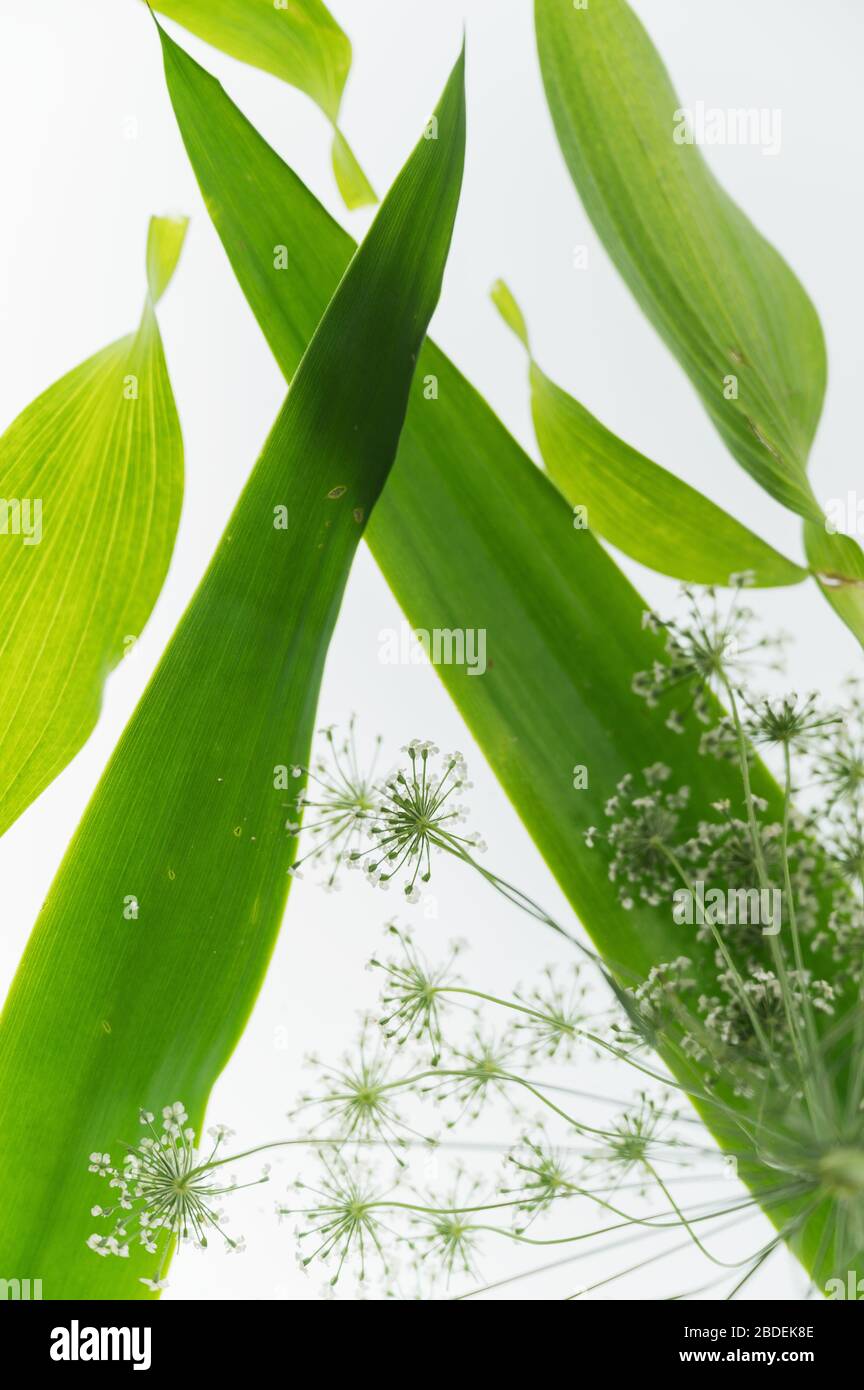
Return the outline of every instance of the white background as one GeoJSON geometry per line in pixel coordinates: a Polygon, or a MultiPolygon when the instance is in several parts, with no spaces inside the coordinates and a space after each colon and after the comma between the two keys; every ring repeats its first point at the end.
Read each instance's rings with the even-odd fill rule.
{"type": "MultiPolygon", "coordinates": [[[[187,498],[171,574],[143,639],[109,684],[101,724],[80,756],[0,842],[0,987],[8,985],[41,901],[104,764],[206,564],[283,397],[283,380],[230,272],[185,157],[166,95],[153,23],[135,0],[3,0],[0,9],[0,111],[4,213],[0,226],[0,425],[5,426],[45,385],[135,324],[144,295],[143,245],[150,212],[185,212],[193,217],[184,256],[159,313],[186,443],[187,498]]],[[[486,299],[492,279],[503,274],[522,303],[541,365],[620,435],[709,494],[791,555],[800,555],[797,522],[773,503],[729,459],[681,372],[641,316],[597,243],[558,153],[541,88],[528,0],[333,0],[332,10],[354,40],[355,61],[343,108],[343,127],[375,187],[385,190],[429,116],[467,27],[469,143],[464,198],[434,334],[533,453],[523,355],[486,299]],[[573,248],[588,245],[588,269],[573,269],[573,248]]],[[[782,153],[769,159],[753,148],[714,148],[709,158],[727,187],[801,275],[823,318],[830,352],[830,385],[811,470],[819,497],[842,496],[860,478],[861,335],[859,93],[864,14],[855,0],[747,0],[642,0],[637,4],[686,104],[782,109],[782,153]]],[[[251,1023],[214,1096],[210,1112],[250,1143],[288,1131],[284,1116],[301,1082],[300,1057],[309,1048],[334,1056],[351,1039],[357,1012],[375,1001],[375,981],[361,969],[393,904],[352,879],[343,894],[329,898],[307,880],[295,886],[281,939],[251,1023]]],[[[566,906],[431,670],[380,665],[377,633],[401,621],[389,593],[365,550],[357,561],[327,666],[321,722],[358,714],[365,737],[384,731],[390,750],[416,734],[465,752],[474,778],[473,821],[490,843],[490,859],[567,920],[566,906]]],[[[238,1201],[233,1226],[250,1240],[243,1260],[188,1254],[173,1270],[170,1297],[318,1298],[321,1279],[305,1279],[295,1267],[291,1229],[272,1222],[272,1202],[298,1168],[293,1161],[277,1167],[273,1185],[238,1201]]],[[[444,864],[434,881],[437,921],[420,924],[430,953],[455,933],[470,938],[469,974],[482,987],[505,990],[555,956],[552,942],[455,867],[444,864]]],[[[344,214],[331,181],[327,124],[310,102],[269,76],[247,69],[175,29],[175,36],[216,75],[261,132],[356,235],[369,218],[344,214]]],[[[793,630],[792,683],[832,690],[860,656],[812,587],[756,596],[767,623],[793,630]]],[[[652,1266],[649,1284],[614,1285],[598,1296],[655,1297],[687,1285],[680,1261],[652,1266]]],[[[798,1296],[803,1285],[792,1264],[779,1261],[752,1288],[766,1298],[798,1296]]],[[[566,1273],[500,1291],[502,1296],[534,1298],[566,1295],[578,1280],[566,1273]]],[[[675,587],[625,561],[623,566],[655,604],[668,603],[675,587]]],[[[514,1267],[509,1254],[491,1246],[483,1267],[488,1278],[514,1267]]],[[[629,1094],[629,1080],[609,1072],[609,1094],[629,1094]]]]}

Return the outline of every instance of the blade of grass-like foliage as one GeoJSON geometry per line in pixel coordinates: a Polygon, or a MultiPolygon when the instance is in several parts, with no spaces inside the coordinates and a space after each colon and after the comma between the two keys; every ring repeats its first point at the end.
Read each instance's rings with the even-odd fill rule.
{"type": "MultiPolygon", "coordinates": [[[[660,760],[670,765],[676,782],[689,784],[696,807],[741,794],[732,766],[698,756],[699,732],[691,726],[678,738],[631,693],[631,676],[659,658],[663,644],[642,626],[643,603],[591,532],[574,530],[569,506],[447,357],[428,340],[423,348],[396,463],[378,502],[366,539],[410,622],[425,630],[479,628],[486,632],[489,667],[481,677],[456,664],[438,666],[439,674],[532,836],[604,957],[628,984],[682,953],[682,938],[668,911],[641,901],[625,912],[601,858],[584,850],[584,831],[603,822],[604,805],[622,775],[660,760]],[[576,766],[588,771],[587,786],[574,790],[576,766]]],[[[255,130],[212,77],[163,35],[167,84],[184,141],[207,205],[242,289],[286,377],[292,377],[309,335],[352,253],[353,242],[255,130]],[[276,232],[291,247],[288,270],[274,273],[269,251],[276,232]]],[[[688,935],[686,946],[695,976],[708,992],[715,987],[713,952],[688,935]]],[[[802,1260],[818,1261],[823,1210],[813,1214],[797,1240],[802,1260]]],[[[755,767],[752,781],[772,817],[781,814],[778,790],[763,768],[755,767]]],[[[800,1208],[777,1204],[769,1215],[779,1226],[800,1208]]],[[[731,1145],[728,1127],[711,1113],[714,1133],[731,1145]]],[[[729,1107],[746,1107],[746,1102],[718,1088],[729,1107]]]]}
{"type": "Polygon", "coordinates": [[[826,377],[825,347],[818,315],[792,271],[716,181],[697,143],[686,143],[686,116],[659,55],[626,0],[593,0],[588,9],[576,9],[569,0],[535,0],[536,32],[544,85],[562,152],[588,214],[613,261],[639,303],[692,380],[710,416],[736,459],[779,501],[815,521],[821,514],[806,477],[807,456],[821,411],[826,377]],[[737,378],[737,398],[723,390],[730,377],[737,378]]]}
{"type": "Polygon", "coordinates": [[[148,293],[139,331],[104,349],[59,380],[29,405],[0,438],[0,833],[4,832],[77,753],[96,724],[105,680],[143,628],[162,587],[174,545],[183,495],[182,439],[155,314],[155,304],[171,279],[185,236],[186,222],[156,217],[150,223],[147,247],[148,293]]]}
{"type": "Polygon", "coordinates": [[[308,757],[321,671],[353,555],[396,451],[419,346],[437,300],[460,190],[465,131],[463,65],[459,59],[438,110],[438,141],[422,141],[398,178],[311,341],[281,412],[209,568],[100,784],[43,909],[5,1007],[0,1038],[0,1178],[4,1216],[0,1234],[0,1268],[38,1270],[46,1297],[146,1297],[140,1277],[154,1270],[139,1248],[126,1260],[102,1260],[85,1248],[95,1190],[86,1169],[89,1152],[135,1137],[140,1105],[154,1110],[182,1096],[197,1123],[211,1087],[242,1031],[268,962],[285,904],[295,847],[286,770],[308,757]]]}
{"type": "Polygon", "coordinates": [[[616,266],[637,301],[692,380],[710,416],[734,457],[773,497],[805,518],[808,558],[815,569],[826,559],[829,579],[819,586],[845,622],[864,644],[864,603],[859,594],[859,572],[864,564],[857,541],[842,547],[812,540],[814,528],[824,527],[824,519],[806,474],[808,455],[822,409],[827,371],[824,340],[817,312],[793,272],[715,179],[699,147],[690,114],[681,105],[658,52],[626,0],[595,0],[584,10],[565,0],[534,0],[537,42],[546,94],[562,153],[588,214],[616,266]],[[835,578],[838,564],[844,563],[841,588],[835,578]]]}
{"type": "Polygon", "coordinates": [[[333,169],[339,189],[347,206],[352,209],[376,202],[376,196],[338,125],[343,90],[351,67],[352,53],[350,41],[321,0],[156,0],[152,7],[207,42],[234,57],[278,77],[309,95],[331,122],[334,132],[332,151],[333,169]]]}
{"type": "Polygon", "coordinates": [[[794,585],[807,578],[807,571],[787,559],[705,496],[622,441],[577,401],[547,377],[534,360],[523,315],[507,286],[499,280],[492,289],[493,302],[528,351],[532,415],[541,455],[551,479],[577,512],[574,525],[587,526],[626,554],[654,570],[691,583],[724,585],[747,571],[753,586],[794,585]]]}

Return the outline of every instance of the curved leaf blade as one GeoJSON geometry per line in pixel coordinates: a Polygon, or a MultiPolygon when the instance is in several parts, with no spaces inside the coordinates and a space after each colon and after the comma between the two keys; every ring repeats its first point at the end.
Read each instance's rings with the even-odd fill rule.
{"type": "Polygon", "coordinates": [[[531,355],[525,318],[507,286],[498,280],[491,295],[505,320],[529,351],[532,416],[541,455],[550,478],[577,511],[574,525],[585,525],[627,555],[654,570],[686,582],[726,586],[746,572],[749,585],[765,587],[796,584],[809,577],[807,571],[786,558],[701,493],[621,440],[576,400],[547,377],[531,355]]]}
{"type": "Polygon", "coordinates": [[[792,271],[715,179],[697,143],[686,142],[691,128],[661,59],[639,19],[624,0],[593,0],[587,9],[576,9],[569,0],[535,0],[536,34],[546,94],[562,153],[586,210],[615,265],[643,310],[691,379],[709,415],[734,457],[774,498],[803,516],[818,522],[821,513],[806,476],[807,458],[822,408],[827,371],[823,333],[814,307],[792,271]],[[730,399],[723,386],[734,377],[738,396],[730,399]]]}
{"type": "Polygon", "coordinates": [[[377,198],[338,125],[342,95],[351,68],[352,54],[351,42],[321,0],[159,0],[152,7],[208,43],[235,58],[269,73],[306,93],[326,115],[334,130],[332,157],[334,175],[345,204],[350,210],[377,202],[377,198]]]}
{"type": "Polygon", "coordinates": [[[154,309],[176,266],[186,229],[186,220],[153,218],[148,233],[147,263],[149,291],[139,331],[101,351],[62,378],[29,405],[0,438],[0,751],[0,833],[4,832],[78,752],[96,725],[105,680],[143,629],[165,579],[176,536],[184,490],[182,438],[154,309]]]}
{"type": "MultiPolygon", "coordinates": [[[[199,588],[103,777],[42,911],[6,1004],[0,1034],[0,1188],[4,1196],[0,1267],[40,1270],[45,1298],[146,1298],[140,1277],[154,1275],[153,1260],[136,1247],[127,1260],[100,1260],[85,1248],[95,1190],[87,1172],[87,1153],[136,1132],[139,1106],[155,1109],[181,1096],[198,1122],[211,1086],[233,1050],[264,975],[283,912],[295,853],[290,796],[278,774],[308,757],[322,667],[354,553],[395,454],[419,347],[438,297],[461,186],[465,131],[463,63],[459,58],[438,109],[439,140],[421,142],[400,174],[312,338],[278,419],[199,588]]],[[[243,178],[236,152],[224,147],[223,168],[243,178]]]]}

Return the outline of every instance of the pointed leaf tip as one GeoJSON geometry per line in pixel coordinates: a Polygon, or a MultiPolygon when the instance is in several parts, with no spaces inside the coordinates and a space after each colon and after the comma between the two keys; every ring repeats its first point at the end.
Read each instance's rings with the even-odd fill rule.
{"type": "Polygon", "coordinates": [[[507,325],[520,340],[529,354],[531,354],[530,341],[526,323],[522,312],[515,298],[507,285],[502,279],[497,279],[490,290],[490,297],[507,325]]]}
{"type": "Polygon", "coordinates": [[[159,300],[173,277],[184,244],[189,219],[185,217],[152,216],[148,228],[146,255],[147,277],[149,292],[154,305],[159,300]]]}

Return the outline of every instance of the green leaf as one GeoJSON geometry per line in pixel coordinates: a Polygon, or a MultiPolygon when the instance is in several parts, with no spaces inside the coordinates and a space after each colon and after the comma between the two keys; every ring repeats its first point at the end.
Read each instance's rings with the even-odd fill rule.
{"type": "Polygon", "coordinates": [[[687,118],[661,59],[641,23],[624,0],[592,0],[588,9],[575,9],[571,0],[535,0],[536,33],[545,90],[561,149],[584,206],[612,260],[646,314],[692,380],[710,416],[735,458],[774,498],[806,518],[819,522],[821,513],[806,476],[806,461],[822,408],[826,377],[825,347],[819,319],[807,295],[789,267],[718,183],[696,143],[683,143],[687,118]],[[723,389],[731,377],[737,380],[738,399],[728,399],[723,389]]]}
{"type": "MultiPolygon", "coordinates": [[[[544,374],[531,356],[530,365],[532,415],[542,458],[552,480],[575,509],[574,526],[586,526],[634,559],[656,571],[691,583],[727,585],[732,577],[747,572],[754,586],[794,585],[807,578],[807,571],[791,562],[702,494],[619,439],[585,408],[544,374]]],[[[492,289],[492,299],[531,355],[525,319],[508,287],[499,280],[492,289]]]]}
{"type": "Polygon", "coordinates": [[[173,273],[185,237],[186,220],[152,218],[147,243],[148,294],[139,330],[85,361],[45,391],[9,427],[0,440],[0,833],[4,832],[79,751],[97,722],[105,680],[143,629],[162,586],[174,545],[183,495],[182,439],[154,310],[173,273]]]}
{"type": "Polygon", "coordinates": [[[351,209],[377,202],[376,196],[338,126],[343,90],[351,68],[352,54],[350,41],[321,0],[157,0],[152,7],[215,47],[244,62],[270,73],[312,97],[334,128],[332,159],[335,178],[346,206],[351,209]]]}
{"type": "Polygon", "coordinates": [[[804,522],[804,537],[807,556],[822,593],[854,635],[864,646],[864,555],[859,544],[854,538],[838,533],[831,533],[827,528],[827,520],[819,524],[804,522]]]}
{"type": "Polygon", "coordinates": [[[376,203],[377,195],[366,177],[342,132],[337,128],[334,132],[332,147],[332,165],[336,182],[346,207],[350,210],[376,203]]]}
{"type": "MultiPolygon", "coordinates": [[[[439,294],[461,184],[465,127],[463,62],[460,57],[438,108],[439,140],[421,140],[348,269],[307,350],[280,414],[201,585],[104,775],[39,918],[3,1014],[0,1059],[0,1187],[4,1198],[0,1269],[39,1271],[45,1298],[139,1298],[148,1296],[140,1277],[153,1274],[153,1261],[137,1248],[127,1260],[101,1260],[84,1247],[94,1223],[87,1213],[98,1194],[87,1171],[87,1154],[135,1136],[139,1106],[155,1109],[182,1097],[195,1123],[245,1024],[268,963],[284,908],[294,853],[289,767],[308,758],[322,667],[353,556],[395,454],[419,347],[439,294]]],[[[227,177],[245,179],[239,152],[224,144],[219,157],[227,177]]]]}
{"type": "Polygon", "coordinates": [[[856,541],[833,545],[806,474],[808,456],[822,408],[827,371],[824,340],[818,315],[795,275],[715,179],[697,143],[687,143],[688,113],[681,105],[660,56],[626,0],[593,0],[587,9],[577,9],[567,0],[535,0],[537,41],[546,94],[564,158],[587,211],[610,256],[642,308],[688,374],[731,453],[773,497],[805,518],[805,548],[825,597],[864,645],[864,601],[859,583],[864,557],[856,541]]]}
{"type": "MultiPolygon", "coordinates": [[[[681,954],[681,934],[668,913],[640,902],[632,912],[623,911],[601,855],[584,849],[584,831],[603,820],[605,802],[623,774],[662,760],[672,768],[675,782],[690,785],[694,807],[741,795],[732,767],[698,756],[698,728],[677,737],[631,693],[632,675],[660,657],[663,644],[642,626],[643,602],[590,532],[573,530],[571,508],[546,476],[528,458],[472,386],[433,343],[425,342],[395,465],[373,514],[366,539],[409,621],[419,629],[483,629],[487,640],[487,671],[481,676],[458,664],[438,666],[438,673],[536,843],[601,953],[627,984],[681,954]],[[574,790],[574,767],[588,767],[589,787],[574,790]]],[[[193,169],[238,280],[285,376],[290,379],[315,323],[350,259],[353,243],[205,71],[164,38],[166,74],[171,99],[193,169]],[[270,250],[276,239],[291,246],[288,269],[274,275],[270,250]]],[[[800,1254],[811,1263],[829,1256],[820,1252],[821,1213],[814,1214],[799,1239],[800,1254]]],[[[712,952],[688,938],[687,950],[708,990],[715,986],[712,952]]],[[[776,817],[781,811],[777,789],[762,767],[753,769],[753,786],[776,817]]],[[[714,1114],[711,1128],[733,1149],[737,1143],[714,1114]]],[[[770,1218],[780,1225],[791,1209],[775,1205],[770,1218]]],[[[728,1095],[730,1106],[747,1103],[728,1095]]]]}

